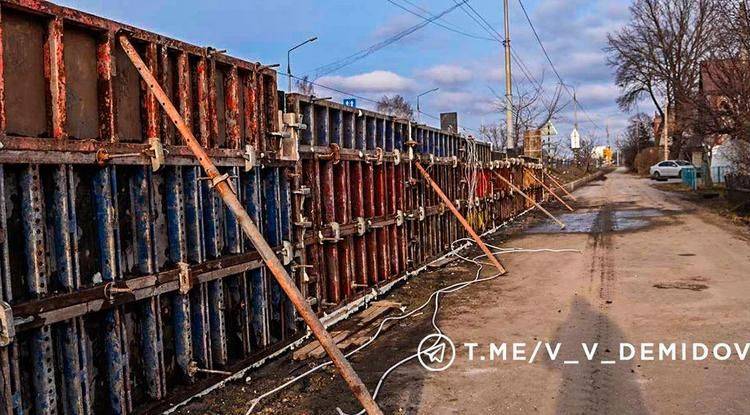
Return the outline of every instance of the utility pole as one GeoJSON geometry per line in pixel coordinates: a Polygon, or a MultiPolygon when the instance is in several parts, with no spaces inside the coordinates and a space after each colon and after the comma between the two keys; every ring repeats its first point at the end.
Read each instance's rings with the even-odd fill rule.
{"type": "Polygon", "coordinates": [[[574,88],[573,96],[574,110],[574,127],[577,131],[578,129],[578,110],[577,93],[577,89],[574,88]]]}
{"type": "Polygon", "coordinates": [[[606,125],[607,145],[609,148],[611,144],[611,139],[609,125],[608,120],[607,118],[606,125]]]}
{"type": "Polygon", "coordinates": [[[664,110],[663,131],[663,136],[662,140],[663,142],[663,155],[664,161],[669,160],[669,100],[667,97],[664,110]]]}
{"type": "Polygon", "coordinates": [[[505,39],[504,43],[505,51],[505,81],[506,91],[506,147],[508,151],[515,149],[514,131],[513,122],[513,104],[512,81],[511,52],[511,41],[509,23],[509,0],[504,0],[504,17],[505,39]]]}

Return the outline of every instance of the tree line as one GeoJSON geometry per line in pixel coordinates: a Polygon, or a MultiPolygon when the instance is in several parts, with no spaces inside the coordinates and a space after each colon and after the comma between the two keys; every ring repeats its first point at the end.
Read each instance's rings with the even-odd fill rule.
{"type": "MultiPolygon", "coordinates": [[[[711,148],[722,142],[748,143],[750,139],[750,22],[746,0],[635,0],[630,9],[630,21],[622,28],[608,35],[608,63],[613,67],[620,92],[617,102],[621,109],[632,112],[643,101],[651,101],[662,121],[667,112],[667,122],[658,123],[661,132],[653,130],[648,116],[640,113],[632,118],[621,147],[625,161],[633,162],[638,149],[652,140],[660,147],[664,128],[668,128],[669,149],[672,158],[688,158],[693,151],[702,150],[704,164],[711,166],[711,148]]],[[[740,156],[737,161],[739,165],[747,166],[750,159],[740,156]]],[[[738,144],[738,153],[743,153],[747,144],[738,144]]]]}

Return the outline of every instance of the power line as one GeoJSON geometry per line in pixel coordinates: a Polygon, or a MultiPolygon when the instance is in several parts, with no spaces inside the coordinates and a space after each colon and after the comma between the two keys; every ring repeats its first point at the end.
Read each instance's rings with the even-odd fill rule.
{"type": "Polygon", "coordinates": [[[346,57],[325,65],[319,67],[314,70],[316,79],[323,76],[339,70],[356,62],[404,38],[423,28],[436,20],[441,18],[462,5],[469,0],[466,0],[453,6],[436,15],[429,18],[425,21],[400,32],[393,36],[387,39],[346,57]]]}
{"type": "MultiPolygon", "coordinates": [[[[475,9],[466,1],[467,10],[462,4],[461,8],[467,15],[499,43],[505,45],[505,38],[475,9]]],[[[544,89],[543,85],[533,76],[523,60],[511,45],[511,52],[514,58],[513,62],[532,85],[539,87],[540,91],[544,89]]],[[[452,0],[458,5],[458,0],[452,0]]]]}
{"type": "MultiPolygon", "coordinates": [[[[318,83],[318,82],[311,81],[303,77],[299,77],[294,75],[290,75],[285,73],[280,73],[280,75],[286,76],[304,82],[308,83],[312,85],[344,95],[353,97],[376,105],[380,103],[380,102],[367,97],[362,96],[354,93],[318,83]]],[[[417,112],[428,117],[439,121],[441,119],[439,117],[432,114],[426,113],[422,111],[417,112]]],[[[462,127],[466,129],[478,133],[480,132],[474,128],[466,127],[462,127]]]]}
{"type": "Polygon", "coordinates": [[[414,7],[427,14],[427,17],[408,8],[398,3],[393,0],[386,0],[390,3],[402,9],[411,14],[421,18],[428,21],[433,24],[450,31],[471,38],[481,40],[494,41],[496,40],[492,38],[484,37],[469,33],[456,28],[447,25],[436,21],[441,19],[430,20],[428,19],[436,17],[432,13],[425,9],[413,3],[408,0],[403,0],[404,2],[409,4],[414,7]]]}
{"type": "MultiPolygon", "coordinates": [[[[479,37],[466,32],[449,27],[418,13],[414,12],[403,6],[394,2],[394,0],[386,0],[389,2],[416,16],[453,32],[477,39],[493,41],[504,44],[504,37],[492,27],[490,23],[471,6],[467,1],[461,2],[454,0],[454,3],[462,8],[462,10],[486,31],[487,31],[492,38],[479,37]],[[467,6],[474,14],[470,13],[464,6],[467,6]]],[[[545,86],[533,76],[523,60],[513,48],[511,53],[515,58],[513,62],[531,84],[543,91],[545,86]]],[[[431,12],[415,4],[409,0],[401,0],[422,11],[432,18],[436,17],[431,12]]]]}
{"type": "MultiPolygon", "coordinates": [[[[536,39],[540,46],[543,52],[553,71],[557,77],[560,83],[564,84],[564,82],[553,62],[550,57],[535,27],[533,24],[527,11],[521,0],[518,0],[519,3],[536,39]]],[[[563,87],[567,89],[567,86],[563,85],[563,87]]]]}
{"type": "MultiPolygon", "coordinates": [[[[590,123],[597,129],[599,129],[598,124],[592,119],[590,115],[580,103],[575,95],[571,93],[569,89],[565,84],[557,69],[554,65],[541,40],[521,0],[518,0],[537,40],[541,47],[556,76],[566,91],[574,100],[578,105],[590,123]]],[[[465,6],[469,8],[461,7],[463,11],[492,36],[499,41],[504,43],[505,39],[482,15],[467,2],[465,6]]],[[[543,89],[543,86],[531,75],[529,70],[524,62],[511,45],[512,53],[518,66],[526,78],[533,84],[538,86],[543,89]]],[[[453,0],[455,4],[459,2],[457,0],[453,0]]]]}
{"type": "Polygon", "coordinates": [[[294,75],[290,75],[285,73],[279,73],[280,75],[287,76],[302,82],[308,83],[312,85],[326,89],[335,92],[345,95],[357,98],[372,103],[377,104],[380,102],[375,100],[349,92],[315,82],[308,79],[304,77],[299,77],[294,75]]]}
{"type": "Polygon", "coordinates": [[[589,122],[593,124],[596,129],[600,129],[597,123],[593,121],[589,114],[581,104],[577,100],[576,94],[573,94],[565,83],[558,71],[544,45],[522,1],[523,0],[518,0],[526,19],[530,26],[535,37],[552,69],[562,86],[578,105],[586,116],[589,122]]]}
{"type": "MultiPolygon", "coordinates": [[[[500,42],[506,42],[503,36],[478,12],[466,1],[465,4],[483,23],[483,24],[478,21],[463,6],[461,7],[464,12],[487,31],[500,42]]],[[[457,0],[453,0],[455,4],[459,2],[457,0]]]]}

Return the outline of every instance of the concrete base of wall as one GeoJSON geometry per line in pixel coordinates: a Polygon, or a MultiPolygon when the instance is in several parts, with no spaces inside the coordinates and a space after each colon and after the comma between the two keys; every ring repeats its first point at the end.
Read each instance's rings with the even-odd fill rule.
{"type": "Polygon", "coordinates": [[[606,168],[598,171],[594,173],[580,179],[568,183],[563,186],[568,192],[572,192],[584,186],[593,181],[598,180],[615,170],[615,168],[606,168]]]}

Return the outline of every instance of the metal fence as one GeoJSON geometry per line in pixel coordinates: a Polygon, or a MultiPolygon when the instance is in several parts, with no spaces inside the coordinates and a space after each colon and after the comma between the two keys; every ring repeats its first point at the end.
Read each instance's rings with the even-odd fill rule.
{"type": "Polygon", "coordinates": [[[699,177],[700,177],[699,173],[701,169],[694,167],[689,167],[682,169],[680,173],[680,177],[683,183],[687,186],[694,191],[698,189],[699,183],[699,177]]]}
{"type": "Polygon", "coordinates": [[[747,208],[747,207],[750,202],[750,175],[735,172],[727,175],[726,180],[727,195],[729,200],[735,203],[743,205],[747,208]]]}
{"type": "Polygon", "coordinates": [[[446,251],[464,232],[415,170],[412,160],[419,159],[477,230],[489,229],[528,208],[530,204],[495,178],[496,171],[539,200],[544,195],[528,174],[539,166],[504,160],[483,143],[379,114],[295,95],[278,98],[275,72],[263,66],[45,2],[16,0],[0,2],[1,39],[0,82],[0,247],[1,294],[5,312],[0,314],[0,414],[75,414],[143,412],[179,399],[217,380],[211,369],[232,371],[259,360],[299,339],[305,333],[291,306],[230,213],[214,193],[196,162],[114,38],[125,30],[218,167],[231,176],[238,195],[317,312],[330,314],[446,251]]]}
{"type": "Polygon", "coordinates": [[[714,183],[720,184],[726,182],[726,176],[731,173],[731,166],[711,166],[711,178],[714,183]]]}

